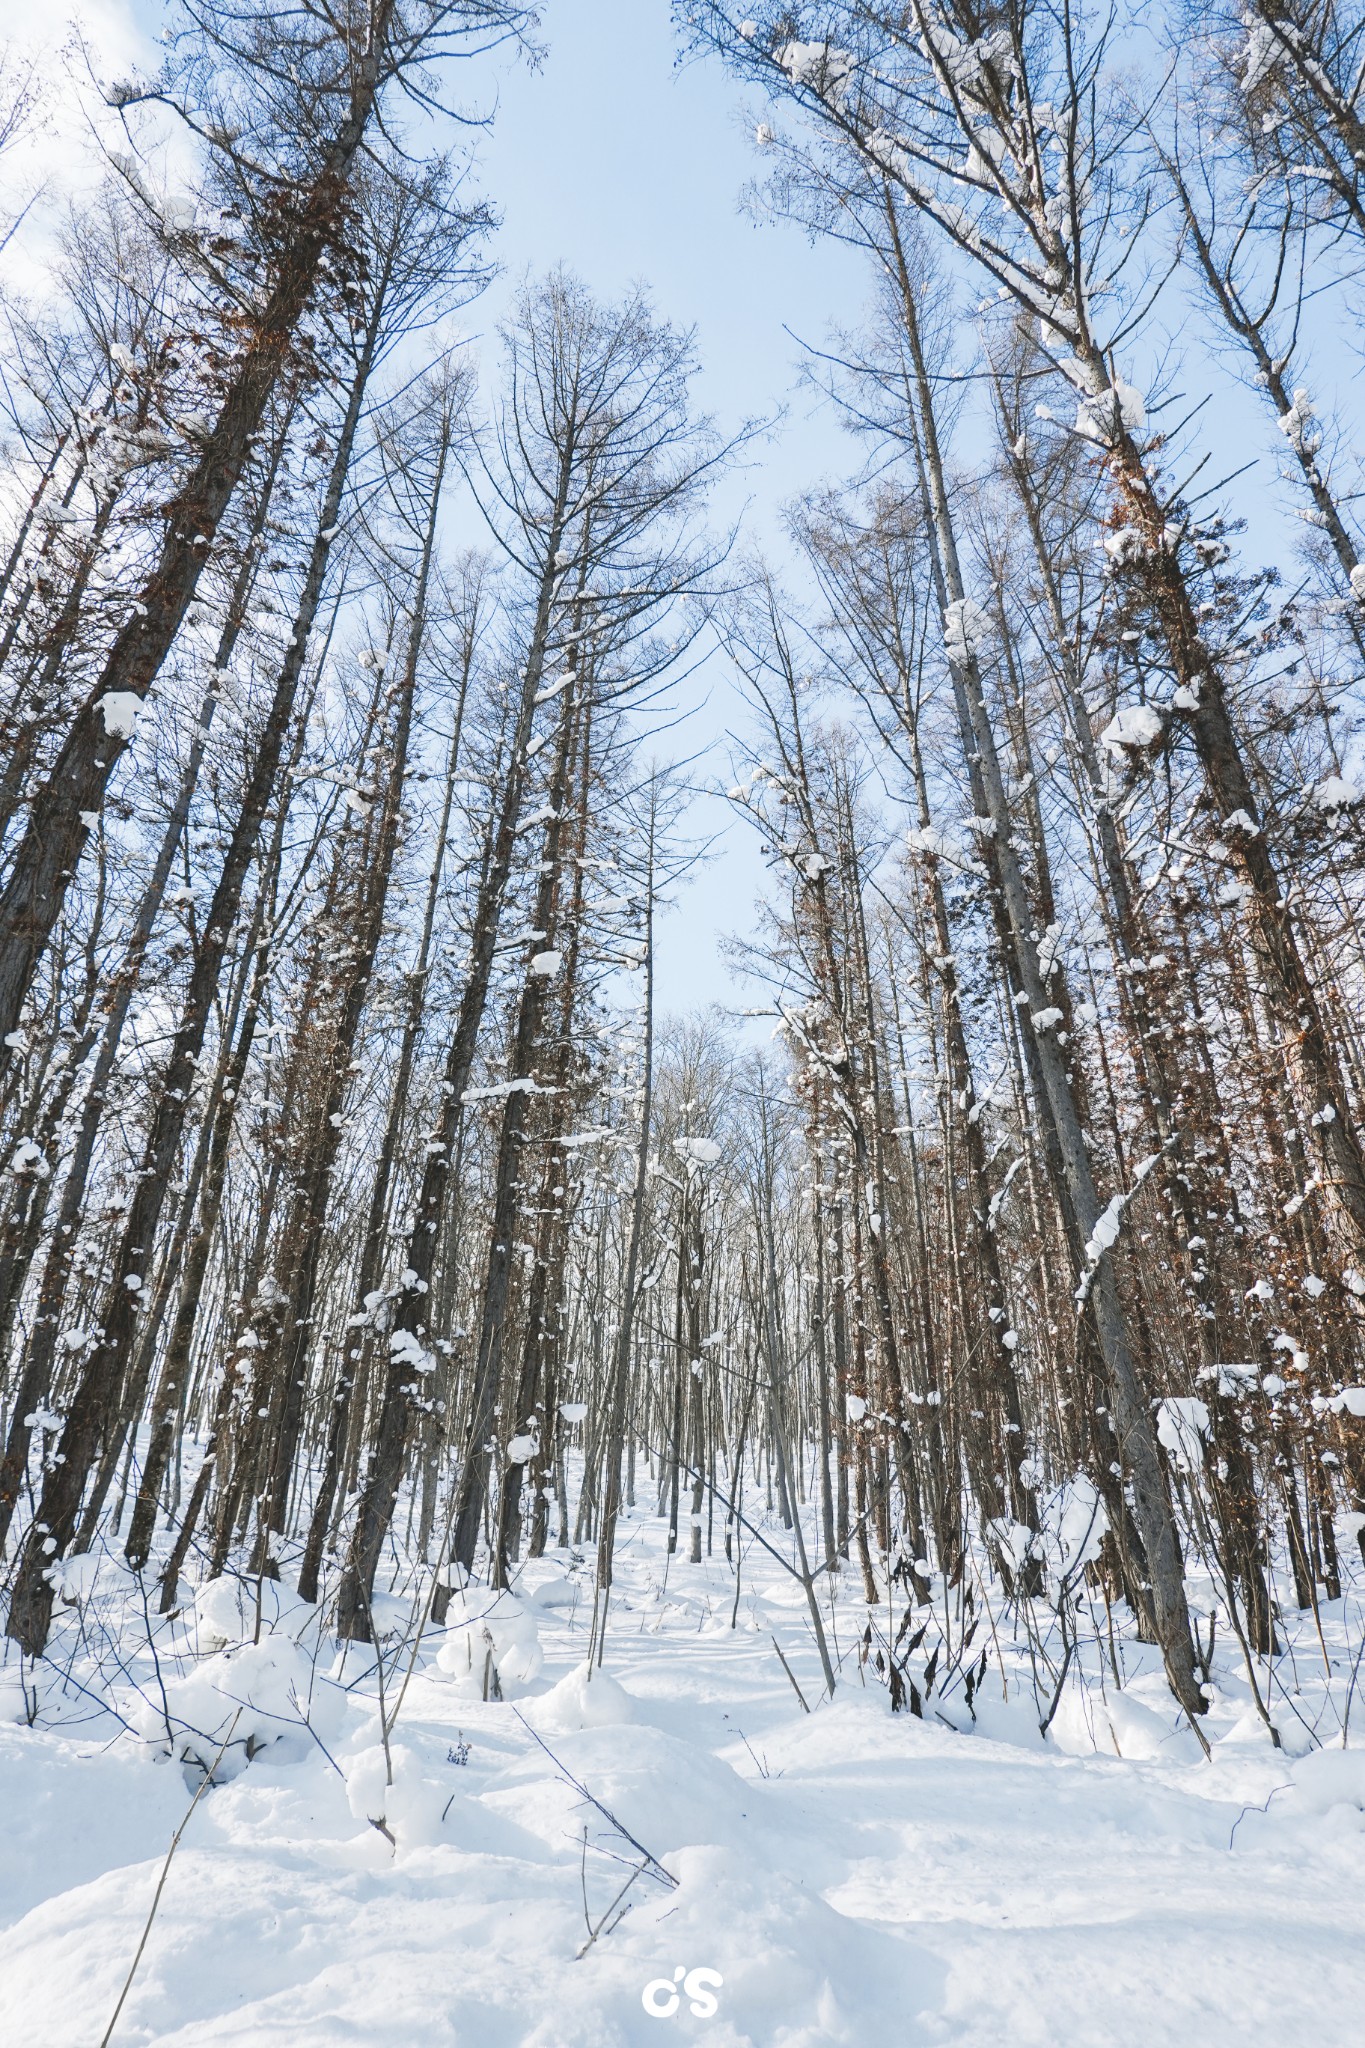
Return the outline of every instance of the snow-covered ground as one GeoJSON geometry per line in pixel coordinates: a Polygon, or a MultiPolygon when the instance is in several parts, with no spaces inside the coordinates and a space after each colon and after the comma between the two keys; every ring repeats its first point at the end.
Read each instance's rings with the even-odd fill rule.
{"type": "MultiPolygon", "coordinates": [[[[596,2048],[702,2039],[712,2048],[807,2048],[835,2043],[1222,2048],[1258,2041],[1332,2048],[1358,2042],[1365,1992],[1365,1747],[1341,1749],[1340,1726],[1365,1623],[1360,1583],[1321,1615],[1332,1686],[1310,1616],[1272,1694],[1287,1747],[1274,1750],[1220,1641],[1211,1763],[1176,1721],[1152,1652],[1120,1637],[1121,1697],[1095,1643],[1074,1669],[1047,1741],[1038,1735],[1026,1649],[994,1606],[972,1650],[991,1648],[972,1723],[959,1673],[941,1709],[897,1714],[857,1648],[869,1615],[847,1574],[826,1615],[841,1669],[837,1699],[823,1702],[802,1588],[749,1544],[737,1614],[725,1559],[665,1564],[663,1526],[642,1508],[626,1520],[605,1670],[583,1683],[592,1562],[557,1553],[522,1572],[516,1601],[489,1616],[505,1698],[483,1699],[484,1622],[426,1636],[401,1701],[385,1766],[372,1655],[318,1643],[316,1620],[265,1591],[261,1642],[251,1601],[224,1582],[133,1659],[136,1584],[107,1559],[68,1616],[41,1681],[38,1722],[0,1725],[0,2041],[22,2048],[96,2048],[108,2026],[164,1872],[164,1890],[111,2042],[173,2048],[596,2048]],[[184,1751],[215,1757],[233,1736],[167,1870],[166,1852],[203,1778],[184,1751]],[[773,1642],[780,1643],[812,1711],[804,1711],[773,1642]]],[[[6,1714],[23,1712],[13,1664],[0,1677],[6,1714]]],[[[409,1661],[405,1651],[384,1678],[392,1715],[409,1661]]],[[[490,1597],[473,1588],[468,1615],[483,1617],[490,1597]]]]}

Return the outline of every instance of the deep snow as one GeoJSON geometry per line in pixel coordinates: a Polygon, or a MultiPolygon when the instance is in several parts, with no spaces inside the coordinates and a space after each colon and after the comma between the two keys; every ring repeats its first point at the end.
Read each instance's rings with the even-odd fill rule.
{"type": "MultiPolygon", "coordinates": [[[[1152,1652],[1123,1639],[1121,1695],[1091,1648],[1044,1741],[1002,1603],[991,1611],[1011,1696],[1005,1701],[993,1642],[974,1729],[958,1686],[943,1710],[970,1731],[890,1711],[886,1689],[859,1666],[860,1581],[846,1573],[828,1617],[841,1665],[837,1700],[823,1703],[801,1587],[747,1543],[737,1628],[729,1627],[735,1582],[720,1553],[698,1568],[664,1555],[664,1525],[643,1509],[626,1519],[605,1672],[582,1680],[592,1565],[559,1552],[528,1568],[488,1621],[507,1697],[482,1699],[487,1593],[472,1587],[460,1626],[424,1641],[384,1763],[372,1655],[318,1644],[316,1618],[266,1587],[259,1645],[252,1593],[221,1583],[119,1673],[142,1612],[134,1583],[108,1558],[55,1639],[36,1725],[0,1725],[5,1848],[0,1867],[0,2040],[17,2048],[97,2048],[136,1950],[169,1844],[203,1772],[166,1754],[169,1714],[178,1757],[235,1739],[187,1825],[113,2042],[172,2048],[623,2048],[703,2039],[710,2048],[807,2048],[836,2043],[1028,2048],[1229,2048],[1256,2040],[1331,2048],[1357,2042],[1365,1993],[1365,1747],[1341,1749],[1339,1726],[1365,1624],[1361,1582],[1323,1615],[1334,1702],[1311,1616],[1300,1628],[1276,1698],[1287,1749],[1275,1752],[1222,1645],[1211,1763],[1179,1728],[1152,1652]],[[641,1996],[667,2007],[678,1972],[716,1971],[715,2016],[648,2014],[641,1996]],[[657,1860],[627,1890],[625,1915],[582,1952],[594,1925],[643,1858],[627,1837],[657,1860]],[[804,1712],[772,1645],[777,1637],[813,1710],[804,1712]]],[[[7,1714],[23,1711],[12,1662],[0,1679],[7,1714]]],[[[407,1657],[385,1679],[392,1712],[407,1657]]]]}

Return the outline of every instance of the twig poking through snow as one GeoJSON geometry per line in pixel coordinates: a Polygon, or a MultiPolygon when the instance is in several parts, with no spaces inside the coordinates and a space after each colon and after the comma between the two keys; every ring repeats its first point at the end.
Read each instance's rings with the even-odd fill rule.
{"type": "Polygon", "coordinates": [[[206,1771],[186,1813],[171,1840],[142,1933],[125,1981],[107,2027],[98,2048],[108,2047],[140,1962],[157,1912],[172,1860],[198,1803],[229,1746],[242,1711],[239,1707],[213,1762],[206,1771]]]}
{"type": "Polygon", "coordinates": [[[771,1639],[775,1650],[785,1672],[803,1708],[808,1715],[811,1711],[779,1643],[774,1635],[771,1639]]]}
{"type": "Polygon", "coordinates": [[[630,1833],[611,1811],[578,1781],[514,1705],[512,1709],[514,1716],[560,1772],[565,1782],[583,1797],[646,1861],[651,1873],[671,1890],[678,1887],[679,1879],[667,1870],[652,1853],[630,1833]]]}

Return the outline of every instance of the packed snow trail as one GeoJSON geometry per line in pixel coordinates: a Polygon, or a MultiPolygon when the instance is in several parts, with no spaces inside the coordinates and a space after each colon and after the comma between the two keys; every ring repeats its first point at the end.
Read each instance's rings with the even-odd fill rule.
{"type": "MultiPolygon", "coordinates": [[[[201,1799],[176,1855],[113,2043],[135,2048],[656,2048],[693,2039],[714,2048],[817,2048],[840,2043],[935,2048],[1239,2048],[1256,2038],[1340,2048],[1357,2041],[1365,1982],[1365,1749],[1275,1753],[1229,1665],[1211,1716],[1212,1764],[1179,1729],[1154,1652],[1124,1641],[1122,1695],[1089,1671],[1071,1684],[1045,1743],[1023,1679],[1027,1661],[1002,1644],[1010,1701],[993,1666],[972,1732],[898,1713],[855,1652],[868,1613],[846,1575],[830,1616],[842,1663],[838,1698],[823,1702],[800,1589],[753,1545],[733,1631],[734,1579],[719,1554],[701,1567],[663,1559],[664,1525],[640,1512],[625,1520],[605,1672],[582,1677],[592,1566],[559,1553],[528,1567],[490,1621],[508,1697],[485,1702],[474,1657],[483,1629],[432,1636],[402,1704],[386,1783],[369,1653],[317,1660],[309,1733],[280,1703],[279,1684],[308,1685],[308,1610],[266,1602],[277,1627],[253,1649],[254,1607],[243,1601],[247,1646],[216,1655],[231,1583],[200,1595],[200,1655],[133,1668],[144,1702],[113,1689],[133,1732],[52,1675],[37,1727],[0,1726],[7,1847],[0,1874],[0,2040],[30,2048],[95,2048],[108,2024],[199,1773],[167,1759],[161,1702],[202,1730],[213,1682],[268,1745],[201,1799]],[[679,1972],[716,1972],[715,2015],[677,1986],[679,1972]],[[804,1711],[773,1647],[776,1636],[813,1711],[804,1711]],[[611,1901],[639,1866],[618,1921],[611,1901]]],[[[1323,1615],[1343,1692],[1363,1612],[1359,1586],[1323,1615]]],[[[104,1601],[126,1600],[131,1582],[107,1559],[82,1611],[87,1647],[104,1601]]],[[[1304,1650],[1291,1721],[1306,1749],[1308,1719],[1321,1711],[1304,1650]]],[[[972,1729],[959,1693],[944,1709],[972,1729]]]]}

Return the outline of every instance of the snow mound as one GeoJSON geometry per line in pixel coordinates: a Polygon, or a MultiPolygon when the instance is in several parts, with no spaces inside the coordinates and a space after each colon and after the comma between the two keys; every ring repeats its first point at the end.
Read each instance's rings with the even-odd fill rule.
{"type": "Polygon", "coordinates": [[[1292,1765],[1293,1779],[1301,1808],[1309,1813],[1324,1814],[1334,1807],[1345,1806],[1365,1810],[1365,1750],[1325,1748],[1310,1752],[1292,1765]]]}
{"type": "Polygon", "coordinates": [[[1177,1725],[1177,1713],[1156,1711],[1128,1690],[1084,1688],[1072,1683],[1067,1686],[1048,1733],[1059,1749],[1071,1756],[1100,1755],[1135,1763],[1159,1759],[1168,1762],[1195,1761],[1199,1754],[1196,1737],[1185,1727],[1177,1725]]]}
{"type": "Polygon", "coordinates": [[[202,1582],[194,1591],[193,1602],[197,1648],[202,1655],[254,1640],[258,1634],[285,1637],[297,1641],[315,1618],[315,1609],[279,1580],[240,1578],[225,1574],[202,1582]]]}
{"type": "Polygon", "coordinates": [[[205,1658],[180,1677],[167,1677],[164,1687],[164,1712],[160,1695],[140,1696],[128,1719],[137,1733],[182,1763],[223,1782],[235,1776],[256,1756],[268,1750],[276,1762],[299,1762],[315,1752],[314,1736],[325,1742],[339,1730],[345,1713],[346,1694],[317,1673],[312,1660],[287,1636],[268,1636],[205,1658]]]}
{"type": "Polygon", "coordinates": [[[255,1602],[248,1588],[234,1578],[218,1577],[198,1586],[194,1596],[194,1609],[200,1648],[211,1652],[241,1642],[255,1634],[255,1602]]]}
{"type": "Polygon", "coordinates": [[[46,1573],[59,1597],[68,1604],[80,1606],[89,1601],[94,1592],[101,1567],[107,1561],[101,1551],[86,1551],[68,1555],[46,1573]]]}
{"type": "Polygon", "coordinates": [[[583,1730],[630,1725],[638,1719],[636,1703],[621,1685],[604,1670],[592,1669],[586,1663],[578,1666],[537,1701],[527,1717],[540,1732],[574,1732],[583,1730]]]}
{"type": "MultiPolygon", "coordinates": [[[[575,1610],[584,1597],[585,1589],[583,1581],[569,1573],[556,1561],[534,1560],[524,1568],[519,1581],[520,1595],[537,1614],[544,1617],[554,1610],[575,1610]]],[[[586,1588],[590,1604],[591,1585],[586,1588]]]]}
{"type": "Polygon", "coordinates": [[[436,1658],[438,1668],[454,1681],[463,1696],[481,1698],[525,1687],[540,1675],[544,1661],[535,1616],[513,1595],[503,1592],[486,1612],[449,1631],[436,1658]]]}
{"type": "Polygon", "coordinates": [[[451,1802],[450,1790],[425,1774],[420,1759],[405,1745],[390,1744],[387,1754],[381,1743],[361,1749],[349,1762],[346,1772],[347,1801],[354,1817],[381,1828],[393,1837],[396,1849],[431,1846],[442,1839],[442,1817],[451,1802]]]}
{"type": "MultiPolygon", "coordinates": [[[[738,2044],[780,2043],[787,2048],[848,2048],[877,2039],[904,2043],[925,2038],[918,2022],[938,1975],[933,1961],[903,1929],[864,1925],[795,1874],[774,1867],[760,1879],[733,1851],[712,1844],[680,1849],[672,1859],[681,1879],[662,1937],[655,1933],[649,1951],[651,1977],[673,1978],[678,1964],[703,1962],[716,1975],[725,2038],[738,2044]]],[[[709,2031],[692,2029],[686,1994],[679,2015],[693,2039],[709,2031]]]]}
{"type": "Polygon", "coordinates": [[[369,1602],[369,1614],[374,1636],[381,1642],[388,1642],[407,1635],[414,1622],[412,1603],[396,1595],[376,1589],[372,1592],[369,1602]]]}

